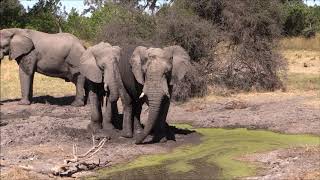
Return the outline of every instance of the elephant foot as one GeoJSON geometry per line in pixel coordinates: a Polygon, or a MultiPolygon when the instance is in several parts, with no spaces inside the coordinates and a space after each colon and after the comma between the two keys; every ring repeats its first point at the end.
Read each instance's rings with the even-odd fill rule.
{"type": "Polygon", "coordinates": [[[163,142],[161,143],[167,142],[167,139],[165,137],[167,136],[164,134],[157,134],[159,135],[154,135],[151,141],[152,143],[156,143],[163,142]]]}
{"type": "Polygon", "coordinates": [[[136,125],[134,129],[134,133],[136,134],[140,134],[143,133],[143,129],[141,125],[136,125]]]}
{"type": "Polygon", "coordinates": [[[108,122],[109,123],[103,123],[103,130],[106,131],[111,131],[115,129],[112,123],[108,122]]]}
{"type": "Polygon", "coordinates": [[[101,131],[102,127],[101,123],[92,123],[92,122],[87,126],[87,129],[90,133],[94,133],[93,134],[101,131]]]}
{"type": "Polygon", "coordinates": [[[124,129],[121,133],[121,137],[128,138],[132,138],[133,137],[133,133],[129,131],[124,131],[124,129]]]}
{"type": "Polygon", "coordinates": [[[30,105],[31,103],[29,100],[25,99],[21,99],[18,103],[18,105],[30,105]]]}
{"type": "Polygon", "coordinates": [[[167,129],[166,135],[166,139],[169,140],[176,141],[175,137],[175,133],[172,131],[173,130],[167,129]]]}
{"type": "Polygon", "coordinates": [[[139,134],[138,133],[136,139],[135,144],[140,145],[138,144],[143,144],[144,136],[144,134],[142,133],[139,134]]]}
{"type": "Polygon", "coordinates": [[[84,101],[80,99],[77,99],[73,101],[71,105],[75,107],[80,107],[85,105],[84,101]]]}
{"type": "Polygon", "coordinates": [[[171,130],[167,129],[165,133],[155,134],[153,137],[152,142],[155,143],[164,143],[171,140],[174,141],[176,141],[175,136],[175,135],[171,130]]]}

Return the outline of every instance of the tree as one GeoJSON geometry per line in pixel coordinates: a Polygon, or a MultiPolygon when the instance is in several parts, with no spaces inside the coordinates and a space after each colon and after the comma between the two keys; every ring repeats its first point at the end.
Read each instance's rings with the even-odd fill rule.
{"type": "Polygon", "coordinates": [[[27,15],[28,20],[27,27],[30,28],[45,32],[52,33],[60,32],[62,31],[62,27],[66,17],[67,12],[66,14],[65,10],[62,10],[62,5],[60,1],[61,0],[39,0],[32,8],[27,10],[29,11],[27,15]]]}
{"type": "MultiPolygon", "coordinates": [[[[160,9],[160,8],[157,4],[157,2],[161,2],[158,0],[84,0],[84,4],[90,7],[84,11],[84,14],[88,12],[92,12],[102,7],[106,4],[109,3],[118,4],[132,8],[133,7],[139,10],[143,10],[143,11],[147,9],[151,10],[151,11],[153,15],[155,11],[160,9]]],[[[172,2],[175,0],[162,0],[162,2],[172,2]]]]}
{"type": "Polygon", "coordinates": [[[285,18],[283,26],[283,33],[288,36],[296,36],[303,35],[307,37],[310,37],[315,34],[316,31],[320,31],[320,10],[319,6],[308,6],[305,4],[300,0],[293,0],[291,1],[285,1],[284,6],[285,18]]]}
{"type": "Polygon", "coordinates": [[[25,23],[25,19],[24,17],[26,13],[24,7],[20,4],[19,0],[1,0],[0,3],[0,18],[1,16],[0,25],[0,29],[6,28],[19,27],[23,27],[25,23]]]}

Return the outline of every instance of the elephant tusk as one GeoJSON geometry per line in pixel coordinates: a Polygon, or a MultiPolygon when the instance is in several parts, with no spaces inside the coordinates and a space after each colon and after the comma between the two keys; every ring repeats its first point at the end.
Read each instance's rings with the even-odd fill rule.
{"type": "Polygon", "coordinates": [[[145,93],[143,91],[139,97],[140,99],[144,97],[145,95],[145,93]]]}

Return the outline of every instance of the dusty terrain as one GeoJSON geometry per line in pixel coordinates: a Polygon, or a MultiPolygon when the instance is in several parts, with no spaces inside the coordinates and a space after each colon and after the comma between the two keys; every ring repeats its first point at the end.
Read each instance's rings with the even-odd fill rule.
{"type": "MultiPolygon", "coordinates": [[[[2,102],[1,109],[1,176],[13,177],[18,172],[11,169],[14,168],[31,169],[44,174],[48,174],[52,168],[63,163],[64,159],[71,158],[72,154],[72,146],[75,142],[78,146],[81,154],[91,148],[92,144],[91,135],[86,132],[86,128],[89,121],[89,106],[78,108],[72,107],[63,103],[72,101],[71,97],[54,98],[48,96],[46,97],[36,98],[36,102],[29,106],[21,106],[17,105],[17,101],[9,102],[2,102]]],[[[254,129],[259,128],[288,133],[303,133],[320,135],[320,113],[317,102],[319,98],[318,94],[314,93],[302,94],[277,92],[277,93],[244,94],[232,96],[227,98],[210,96],[205,99],[195,99],[181,105],[175,104],[171,107],[168,119],[169,123],[189,123],[198,127],[226,127],[230,128],[239,127],[245,127],[254,129]]],[[[146,154],[161,153],[170,151],[173,147],[190,142],[195,142],[196,133],[185,135],[176,134],[177,142],[172,142],[140,146],[134,145],[133,140],[120,138],[115,136],[105,144],[103,148],[92,161],[97,161],[100,159],[101,166],[114,164],[127,161],[139,155],[146,154]]],[[[305,161],[303,166],[307,166],[318,167],[316,161],[305,161]]],[[[311,159],[317,159],[316,153],[311,156],[298,156],[304,160],[308,158],[311,159]]],[[[289,165],[291,169],[296,169],[296,166],[289,165]]],[[[146,118],[146,111],[142,117],[146,118]]],[[[32,175],[29,171],[28,176],[32,175]]],[[[49,175],[41,175],[45,177],[49,175]]]]}
{"type": "MultiPolygon", "coordinates": [[[[64,159],[72,158],[74,144],[78,145],[79,154],[84,153],[92,147],[92,136],[86,132],[86,127],[90,120],[89,111],[89,106],[78,108],[70,106],[73,97],[68,95],[72,94],[74,90],[73,85],[60,80],[37,75],[35,81],[35,94],[34,103],[29,106],[23,106],[17,105],[20,95],[16,63],[6,62],[1,64],[1,111],[0,128],[1,142],[0,163],[1,179],[45,179],[49,177],[58,178],[49,174],[54,167],[63,164],[64,159]],[[45,84],[50,82],[50,87],[45,84]]],[[[239,94],[226,97],[211,95],[204,98],[196,98],[184,103],[172,103],[167,121],[171,124],[178,123],[187,123],[197,127],[217,127],[230,128],[243,127],[253,129],[265,129],[282,133],[297,134],[307,134],[320,135],[320,55],[319,51],[286,51],[282,53],[287,57],[289,64],[289,73],[286,92],[257,93],[239,94]]],[[[319,157],[320,147],[301,147],[297,148],[281,149],[238,158],[254,163],[261,167],[257,176],[248,179],[320,179],[319,157]]],[[[116,130],[101,150],[90,161],[96,163],[100,162],[100,167],[108,166],[123,162],[127,162],[140,155],[160,153],[165,153],[182,144],[199,142],[199,137],[197,133],[176,134],[176,142],[171,141],[163,143],[138,146],[134,144],[132,139],[119,138],[116,130]]],[[[89,171],[75,174],[76,177],[93,173],[89,171]]],[[[146,119],[147,110],[143,110],[143,119],[146,119]]]]}

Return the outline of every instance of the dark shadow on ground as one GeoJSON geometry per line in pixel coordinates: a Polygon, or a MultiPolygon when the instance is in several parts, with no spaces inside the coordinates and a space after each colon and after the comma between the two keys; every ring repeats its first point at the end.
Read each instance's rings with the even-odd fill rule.
{"type": "MultiPolygon", "coordinates": [[[[69,96],[59,97],[55,97],[47,95],[46,96],[42,96],[34,97],[32,99],[32,103],[49,104],[53,105],[64,106],[71,105],[75,98],[75,96],[69,96]]],[[[17,98],[15,99],[11,99],[0,101],[0,104],[4,103],[20,101],[21,100],[17,98]]]]}
{"type": "MultiPolygon", "coordinates": [[[[197,131],[193,130],[185,129],[178,128],[174,126],[170,126],[169,124],[166,124],[166,134],[159,135],[155,134],[155,131],[153,130],[148,138],[145,139],[145,143],[142,144],[151,144],[160,142],[164,139],[175,141],[176,139],[176,135],[188,135],[197,131]]],[[[122,126],[123,120],[123,114],[119,114],[116,119],[117,120],[112,121],[112,123],[115,128],[114,130],[110,130],[107,132],[102,130],[101,132],[95,133],[97,139],[99,139],[103,137],[110,137],[111,139],[115,139],[119,140],[116,142],[125,142],[127,138],[123,138],[119,139],[121,135],[122,126]]],[[[135,140],[137,134],[134,134],[133,140],[134,138],[135,140]]],[[[131,139],[130,137],[129,140],[131,139]]]]}

